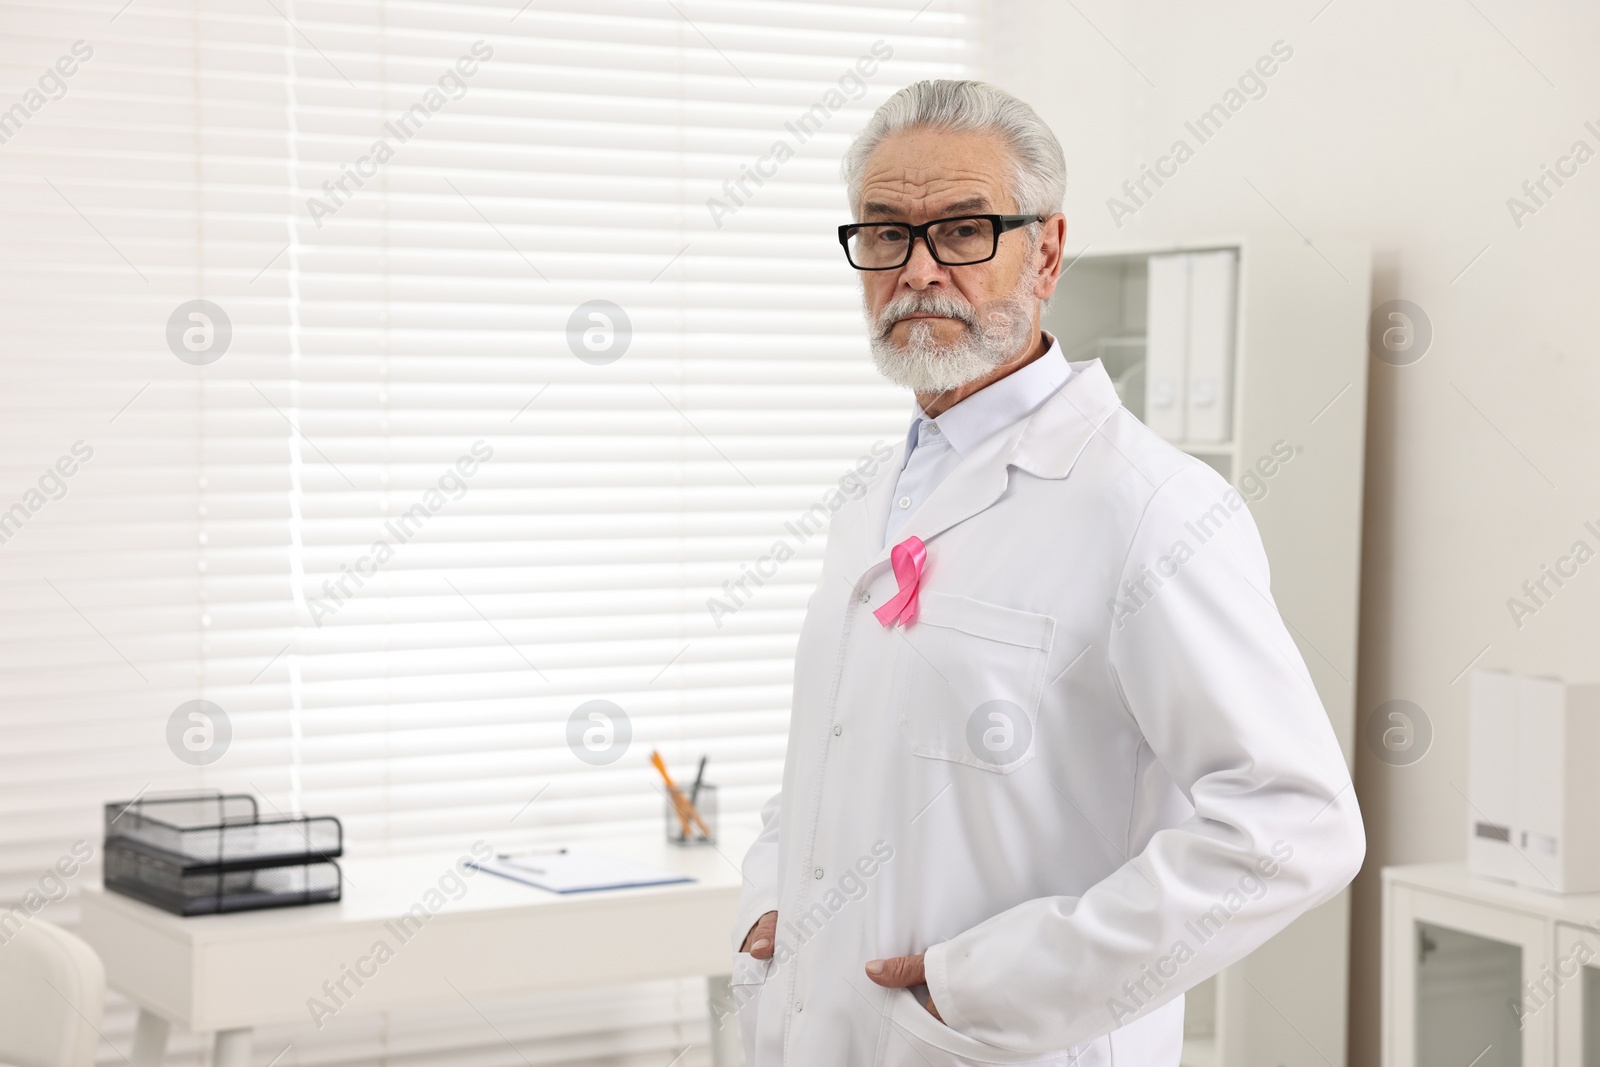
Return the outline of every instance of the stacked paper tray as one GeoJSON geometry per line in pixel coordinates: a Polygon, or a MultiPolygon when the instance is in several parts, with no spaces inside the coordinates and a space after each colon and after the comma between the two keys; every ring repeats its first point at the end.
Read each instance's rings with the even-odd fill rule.
{"type": "Polygon", "coordinates": [[[198,915],[339,900],[343,880],[334,858],[342,854],[342,826],[336,817],[261,816],[253,796],[212,792],[143,798],[105,805],[105,886],[179,915],[198,915]]]}

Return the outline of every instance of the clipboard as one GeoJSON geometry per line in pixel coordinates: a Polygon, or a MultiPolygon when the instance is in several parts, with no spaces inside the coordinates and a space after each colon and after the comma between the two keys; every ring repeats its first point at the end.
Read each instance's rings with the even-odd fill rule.
{"type": "Polygon", "coordinates": [[[583,849],[558,850],[499,854],[487,861],[468,860],[468,864],[476,869],[563,895],[617,889],[646,887],[695,882],[693,877],[583,849]]]}

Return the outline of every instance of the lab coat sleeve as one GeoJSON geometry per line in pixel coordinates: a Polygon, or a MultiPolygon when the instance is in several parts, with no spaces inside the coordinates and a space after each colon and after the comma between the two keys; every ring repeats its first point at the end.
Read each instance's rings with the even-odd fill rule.
{"type": "Polygon", "coordinates": [[[743,879],[736,919],[732,931],[732,946],[735,953],[739,951],[750,928],[763,914],[778,908],[778,863],[781,792],[767,801],[762,810],[763,829],[747,852],[742,864],[743,879]]]}
{"type": "Polygon", "coordinates": [[[1267,559],[1247,506],[1220,477],[1197,462],[1162,482],[1146,507],[1121,568],[1123,582],[1172,570],[1150,594],[1107,611],[1106,662],[1112,682],[1154,758],[1191,801],[1195,813],[1179,825],[1156,830],[1137,854],[1079,896],[1029,899],[925,952],[928,989],[948,1026],[1005,1050],[1048,1051],[1084,1043],[1145,1015],[1254,949],[1302,913],[1332,898],[1356,875],[1365,854],[1363,826],[1347,769],[1307,669],[1269,593],[1267,559]],[[1194,554],[1179,562],[1178,543],[1187,543],[1194,554]]]}

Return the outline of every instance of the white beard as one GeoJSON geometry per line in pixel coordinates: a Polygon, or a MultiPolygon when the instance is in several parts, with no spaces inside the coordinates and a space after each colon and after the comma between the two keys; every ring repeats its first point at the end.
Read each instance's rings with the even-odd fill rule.
{"type": "Polygon", "coordinates": [[[875,319],[863,300],[873,361],[879,372],[891,381],[919,393],[942,393],[976,380],[1017,356],[1030,335],[1037,298],[1031,294],[1040,274],[1035,270],[1023,275],[1009,297],[990,302],[980,312],[965,301],[938,290],[906,294],[889,303],[875,319]],[[902,316],[918,312],[946,316],[966,323],[963,335],[953,344],[940,344],[935,340],[933,324],[922,320],[909,323],[904,347],[891,340],[891,330],[902,316]]]}

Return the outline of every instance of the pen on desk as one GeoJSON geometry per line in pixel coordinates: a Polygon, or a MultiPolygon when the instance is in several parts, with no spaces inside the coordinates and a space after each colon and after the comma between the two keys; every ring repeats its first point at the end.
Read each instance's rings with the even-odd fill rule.
{"type": "MultiPolygon", "coordinates": [[[[528,850],[517,852],[504,852],[496,854],[496,859],[502,861],[512,860],[526,856],[540,856],[561,855],[566,853],[567,849],[563,847],[557,850],[540,849],[528,850]]],[[[542,868],[533,868],[520,863],[515,865],[522,871],[543,875],[549,872],[542,868]]]]}
{"type": "Polygon", "coordinates": [[[696,776],[689,794],[690,805],[697,810],[698,797],[703,781],[707,760],[707,756],[703,755],[700,759],[696,776]]]}
{"type": "Polygon", "coordinates": [[[691,817],[705,839],[710,840],[712,836],[710,831],[692,800],[680,791],[679,795],[688,814],[691,817]]]}

